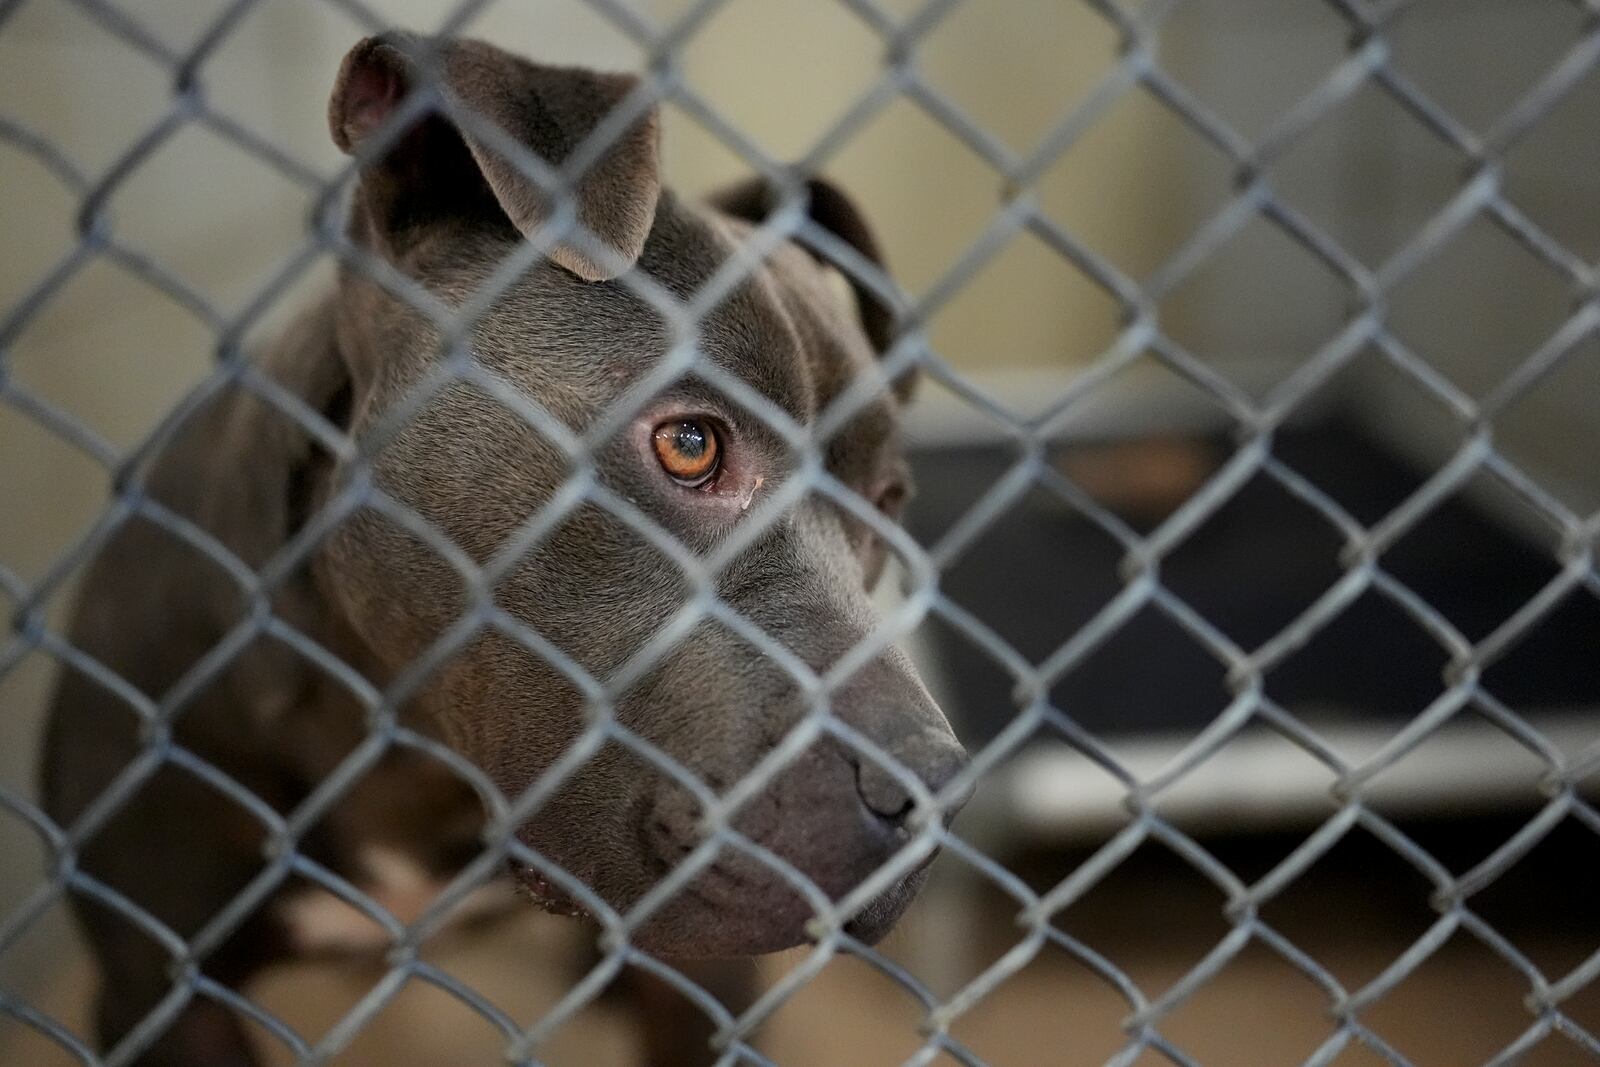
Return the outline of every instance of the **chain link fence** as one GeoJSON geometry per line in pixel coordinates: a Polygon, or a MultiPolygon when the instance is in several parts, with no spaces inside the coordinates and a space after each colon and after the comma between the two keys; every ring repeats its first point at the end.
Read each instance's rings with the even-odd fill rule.
{"type": "MultiPolygon", "coordinates": [[[[543,1043],[626,969],[642,969],[671,985],[714,1021],[718,1063],[769,1063],[754,1041],[761,1025],[841,953],[865,960],[921,1003],[923,1044],[907,1063],[984,1062],[952,1034],[958,1021],[1050,947],[1071,954],[1125,999],[1124,1045],[1107,1063],[1197,1062],[1163,1033],[1164,1021],[1250,945],[1265,946],[1322,989],[1334,1026],[1306,1063],[1331,1064],[1356,1045],[1395,1065],[1408,1059],[1364,1021],[1364,1013],[1462,932],[1478,940],[1526,979],[1526,1029],[1489,1062],[1514,1065],[1552,1038],[1568,1053],[1600,1059],[1600,1040],[1566,1008],[1600,973],[1600,951],[1566,973],[1546,973],[1478,913],[1474,898],[1569,819],[1600,835],[1600,813],[1582,791],[1600,769],[1600,739],[1572,756],[1483,684],[1483,674],[1574,592],[1600,593],[1594,550],[1600,515],[1580,515],[1496,445],[1496,420],[1600,331],[1600,270],[1527,215],[1506,191],[1503,159],[1600,64],[1600,2],[1567,0],[1582,24],[1565,53],[1486,131],[1471,130],[1395,64],[1387,34],[1412,3],[1327,0],[1348,46],[1344,59],[1249,140],[1162,66],[1161,33],[1181,0],[1084,0],[1117,39],[1118,60],[1028,153],[1014,152],[919,71],[919,46],[962,2],[934,0],[901,17],[872,0],[840,0],[882,42],[882,74],[800,160],[776,160],[682,77],[675,58],[723,3],[700,0],[664,24],[617,0],[589,0],[589,6],[646,51],[645,74],[608,119],[558,167],[530,153],[424,80],[388,129],[434,108],[508,158],[558,206],[547,225],[458,309],[346,238],[339,207],[356,165],[332,181],[207,104],[206,63],[259,0],[231,0],[184,51],[145,28],[134,4],[72,0],[78,9],[171,74],[171,106],[109,169],[86,173],[41,130],[0,115],[0,143],[42,165],[78,202],[78,244],[0,317],[0,402],[101,464],[116,488],[100,519],[37,579],[0,569],[12,634],[0,651],[0,676],[41,652],[121,697],[142,728],[147,748],[72,824],[58,825],[17,788],[0,789],[0,810],[32,829],[50,855],[50,876],[0,918],[0,956],[67,896],[93,901],[158,944],[171,961],[171,991],[112,1049],[104,1050],[22,998],[0,992],[0,1017],[42,1035],[81,1064],[133,1063],[196,997],[248,1018],[305,1063],[330,1063],[408,982],[431,983],[479,1013],[503,1034],[508,1063],[538,1063],[543,1043]],[[291,420],[331,455],[362,470],[367,453],[318,412],[256,366],[239,342],[320,256],[374,279],[455,338],[558,242],[586,240],[570,194],[585,168],[658,101],[687,112],[777,190],[771,210],[713,281],[684,299],[641,271],[616,280],[659,316],[679,343],[621,403],[578,433],[464,349],[447,352],[434,373],[371,432],[380,441],[451,383],[469,382],[552,438],[576,474],[482,565],[401,502],[360,476],[339,490],[291,541],[253,568],[210,533],[142,491],[150,460],[221,391],[242,390],[291,420]],[[954,780],[932,790],[902,765],[891,771],[915,801],[911,842],[843,898],[834,901],[791,864],[733,827],[733,815],[810,745],[828,737],[885,765],[895,760],[831,712],[829,698],[860,668],[933,617],[999,664],[1015,686],[1013,714],[954,780]],[[217,366],[136,449],[127,452],[5,371],[7,347],[91,261],[115,263],[203,322],[216,338],[217,366]],[[184,127],[201,125],[320,199],[299,251],[239,314],[228,314],[118,232],[106,207],[126,177],[184,127]],[[807,182],[894,100],[909,101],[989,164],[1003,191],[986,228],[934,285],[913,300],[871,261],[807,215],[807,182]],[[879,377],[843,391],[808,425],[697,351],[697,323],[788,240],[816,249],[898,319],[879,377]],[[1135,279],[1039,208],[1032,186],[1121,99],[1142,92],[1229,161],[1233,196],[1153,272],[1135,279]],[[803,460],[775,492],[751,508],[734,535],[704,553],[688,550],[638,505],[594,477],[593,454],[659,390],[693,374],[756,416],[803,460]],[[1026,418],[995,401],[929,345],[926,325],[1014,236],[1030,233],[1116,302],[1121,332],[1069,389],[1026,418]],[[165,693],[148,696],[73,644],[46,620],[50,605],[118,530],[136,519],[159,526],[229,574],[252,608],[165,693]],[[338,523],[368,508],[433,546],[475,594],[470,611],[384,686],[273,610],[273,596],[338,523]],[[719,571],[811,494],[831,501],[887,543],[905,572],[907,596],[860,645],[820,673],[717,596],[719,571]],[[345,688],[367,711],[370,731],[304,801],[285,814],[173,738],[186,704],[262,636],[283,644],[345,688]],[[581,505],[597,506],[675,562],[693,595],[620,670],[600,678],[494,601],[496,582],[581,505]],[[915,369],[1005,429],[1016,462],[936,543],[920,545],[820,462],[821,448],[902,374],[915,369]],[[1153,529],[1141,532],[1065,478],[1048,449],[1086,397],[1144,357],[1152,357],[1225,410],[1236,439],[1228,459],[1153,529]],[[387,752],[421,752],[471,783],[491,812],[484,849],[412,923],[300,851],[305,835],[387,752]],[[1342,280],[1349,306],[1341,329],[1257,397],[1164,332],[1162,303],[1253,221],[1264,220],[1342,280]],[[1483,397],[1466,394],[1389,328],[1389,296],[1467,227],[1487,219],[1562,279],[1573,297],[1567,319],[1483,397]],[[1382,262],[1364,263],[1274,187],[1274,166],[1356,93],[1376,88],[1416,119],[1461,166],[1456,192],[1382,262]],[[78,852],[162,766],[179,766],[257,818],[269,843],[261,872],[195,933],[184,936],[75,862],[78,852]],[[743,781],[714,789],[616,716],[614,702],[709,619],[787,671],[811,706],[743,781]],[[941,589],[940,575],[1029,490],[1044,485],[1118,544],[1122,590],[1038,663],[941,589]],[[1265,477],[1320,515],[1342,540],[1341,578],[1269,640],[1244,648],[1163,582],[1163,562],[1251,481],[1265,477]],[[1378,522],[1365,523],[1275,453],[1275,437],[1317,391],[1368,350],[1451,416],[1453,454],[1378,522]],[[688,790],[703,807],[706,835],[667,878],[623,911],[518,839],[513,832],[605,746],[618,746],[688,790]],[[1447,651],[1444,691],[1368,758],[1352,763],[1268,691],[1263,678],[1364,595],[1388,600],[1447,651]],[[525,794],[507,798],[482,770],[404,720],[403,704],[485,628],[506,636],[561,671],[584,699],[586,728],[525,794]],[[318,885],[380,926],[391,943],[385,975],[335,1027],[314,1042],[206,970],[208,957],[292,878],[318,885]],[[1139,776],[1049,697],[1053,687],[1144,610],[1172,621],[1224,666],[1233,700],[1158,773],[1139,776]],[[550,1011],[529,1026],[420,954],[424,942],[509,858],[538,871],[598,922],[601,958],[550,1011]],[[754,858],[794,886],[814,910],[807,958],[739,1013],[630,940],[635,930],[727,851],[754,858]],[[1062,881],[1040,894],[942,820],[943,809],[1040,734],[1053,733],[1121,783],[1129,820],[1062,881]],[[1456,874],[1365,798],[1368,785],[1458,718],[1484,718],[1543,764],[1543,808],[1471,870],[1456,874]],[[1514,496],[1558,544],[1555,576],[1487,635],[1472,639],[1385,566],[1384,553],[1469,482],[1486,476],[1514,496]],[[1265,726],[1333,774],[1336,811],[1264,877],[1248,882],[1162,813],[1161,800],[1245,731],[1265,726]],[[1262,910],[1357,827],[1380,840],[1431,883],[1436,919],[1424,935],[1363,986],[1349,987],[1265,919],[1262,910]],[[1051,922],[1149,841],[1168,847],[1224,893],[1230,932],[1182,978],[1152,997],[1111,960],[1051,922]],[[1016,899],[1017,943],[948,997],[848,931],[849,919],[939,849],[1016,899]]],[[[386,19],[353,0],[328,0],[377,34],[386,19]]],[[[481,2],[452,10],[440,34],[469,27],[481,2]]],[[[0,2],[0,33],[24,4],[0,2]]]]}

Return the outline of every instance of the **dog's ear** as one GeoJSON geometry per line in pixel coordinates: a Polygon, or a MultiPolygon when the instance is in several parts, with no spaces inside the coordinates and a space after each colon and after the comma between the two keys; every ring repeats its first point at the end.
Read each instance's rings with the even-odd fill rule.
{"type": "MultiPolygon", "coordinates": [[[[885,268],[884,258],[869,226],[851,199],[831,182],[815,177],[805,183],[809,218],[876,267],[885,268]]],[[[880,354],[887,350],[896,337],[897,323],[894,308],[878,291],[864,283],[854,271],[836,261],[825,248],[806,243],[809,251],[823,262],[838,269],[850,287],[864,334],[880,354]]],[[[709,202],[719,210],[735,217],[758,223],[764,221],[779,205],[781,193],[763,178],[757,177],[729,187],[713,195],[709,202]]],[[[914,380],[912,374],[897,378],[895,389],[902,399],[907,398],[914,380]]]]}
{"type": "MultiPolygon", "coordinates": [[[[476,133],[450,120],[444,112],[467,112],[554,167],[559,167],[637,85],[635,76],[537,65],[475,40],[426,40],[399,32],[363,39],[344,58],[328,104],[332,138],[343,151],[363,157],[363,171],[351,221],[356,237],[392,254],[402,251],[431,225],[460,222],[511,228],[530,238],[554,213],[556,202],[520,168],[476,133]],[[392,138],[367,143],[406,104],[411,93],[423,93],[430,104],[392,138]],[[436,90],[449,102],[446,109],[433,102],[436,90]]],[[[574,185],[576,217],[599,243],[571,235],[550,249],[551,260],[590,282],[617,277],[637,261],[653,222],[659,192],[657,115],[653,108],[619,132],[574,185]]]]}

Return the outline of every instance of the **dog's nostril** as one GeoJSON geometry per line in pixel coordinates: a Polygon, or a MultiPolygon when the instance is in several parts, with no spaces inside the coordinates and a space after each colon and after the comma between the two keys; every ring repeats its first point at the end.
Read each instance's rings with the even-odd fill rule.
{"type": "Polygon", "coordinates": [[[881,818],[897,825],[903,823],[914,806],[914,800],[908,791],[886,770],[870,759],[862,759],[857,768],[857,786],[859,795],[867,808],[881,818]]]}
{"type": "MultiPolygon", "coordinates": [[[[897,826],[903,825],[915,806],[915,799],[896,776],[870,758],[862,758],[857,767],[857,782],[858,792],[865,806],[880,818],[897,826]]],[[[921,758],[908,761],[901,757],[907,769],[918,776],[932,793],[939,794],[965,767],[968,761],[965,753],[957,744],[939,745],[935,751],[920,753],[921,758]]],[[[946,823],[972,795],[970,788],[946,802],[944,812],[946,823]]]]}

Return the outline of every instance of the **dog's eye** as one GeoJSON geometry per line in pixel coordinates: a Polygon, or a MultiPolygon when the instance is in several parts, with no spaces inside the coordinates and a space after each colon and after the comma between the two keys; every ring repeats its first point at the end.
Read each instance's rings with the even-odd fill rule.
{"type": "Polygon", "coordinates": [[[720,443],[714,427],[705,419],[682,419],[664,423],[656,427],[653,434],[653,444],[658,459],[666,473],[681,484],[690,487],[697,487],[705,484],[716,474],[720,460],[720,443]]]}

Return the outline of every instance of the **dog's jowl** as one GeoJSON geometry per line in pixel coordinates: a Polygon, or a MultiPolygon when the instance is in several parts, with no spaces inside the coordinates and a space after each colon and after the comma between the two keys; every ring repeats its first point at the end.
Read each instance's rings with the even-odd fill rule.
{"type": "MultiPolygon", "coordinates": [[[[631,944],[683,967],[734,1001],[743,958],[804,943],[820,901],[852,900],[847,933],[869,943],[893,925],[920,886],[929,853],[924,815],[959,807],[964,754],[908,660],[890,645],[847,659],[880,625],[868,598],[888,550],[870,509],[892,518],[909,490],[895,430],[904,388],[879,369],[890,315],[864,286],[843,290],[823,257],[789,241],[734,259],[776,199],[756,182],[697,205],[659,185],[657,121],[631,77],[532,64],[484,43],[388,36],[358,43],[337,75],[328,112],[333,138],[357,163],[336,287],[252,362],[252,371],[196,409],[135,479],[145,502],[183,520],[177,531],[134,513],[105,545],[87,578],[71,639],[91,656],[64,675],[48,737],[44,790],[54,818],[87,828],[78,866],[149,920],[85,897],[79,912],[101,969],[98,1040],[116,1046],[194,969],[219,988],[240,989],[257,970],[324,941],[382,950],[389,938],[342,939],[307,895],[306,864],[350,880],[407,923],[505,831],[547,864],[496,861],[506,892],[484,885],[472,900],[624,915],[708,839],[708,806],[762,772],[723,814],[739,836],[627,934],[631,944]],[[511,803],[544,785],[514,826],[501,827],[452,761],[472,764],[511,803]],[[699,299],[715,291],[691,331],[669,306],[699,299]],[[572,174],[569,197],[553,196],[529,173],[572,174]],[[854,411],[819,433],[818,418],[848,392],[854,411]],[[193,956],[175,956],[154,923],[193,943],[193,956]],[[256,811],[238,802],[232,785],[260,798],[256,811]],[[893,874],[851,893],[888,863],[893,874]],[[692,349],[681,374],[662,368],[692,349]],[[335,774],[350,787],[317,792],[335,774]]],[[[135,1062],[148,1067],[209,1067],[256,1062],[240,1018],[202,987],[135,1062]]],[[[866,226],[841,192],[817,180],[805,186],[810,226],[869,261],[878,258],[866,226]]],[[[657,1062],[694,1062],[708,1032],[682,1013],[647,1041],[657,1062]]]]}

